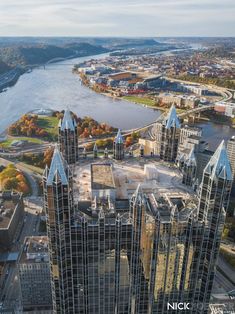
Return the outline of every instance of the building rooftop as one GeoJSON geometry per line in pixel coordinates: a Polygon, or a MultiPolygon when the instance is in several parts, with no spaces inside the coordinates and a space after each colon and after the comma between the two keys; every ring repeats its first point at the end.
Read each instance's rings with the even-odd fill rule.
{"type": "Polygon", "coordinates": [[[96,190],[103,189],[115,189],[115,184],[113,174],[112,165],[110,164],[91,164],[91,188],[96,190]]]}
{"type": "Polygon", "coordinates": [[[10,223],[13,216],[21,195],[20,193],[15,193],[13,194],[9,191],[5,191],[7,192],[0,193],[0,229],[6,229],[8,228],[10,223]],[[12,195],[16,196],[17,197],[12,197],[12,195]]]}
{"type": "Polygon", "coordinates": [[[31,236],[33,237],[29,237],[25,238],[24,246],[20,259],[20,263],[32,263],[47,262],[49,261],[48,248],[48,237],[46,236],[31,236]]]}
{"type": "Polygon", "coordinates": [[[232,142],[230,141],[235,142],[235,136],[232,136],[229,140],[229,142],[232,142]]]}
{"type": "Polygon", "coordinates": [[[168,223],[172,222],[174,220],[181,222],[186,222],[190,216],[196,214],[196,200],[190,195],[182,193],[176,193],[172,192],[170,193],[163,193],[165,194],[157,193],[153,193],[148,196],[148,202],[150,210],[153,216],[157,215],[159,219],[163,222],[168,223]]]}

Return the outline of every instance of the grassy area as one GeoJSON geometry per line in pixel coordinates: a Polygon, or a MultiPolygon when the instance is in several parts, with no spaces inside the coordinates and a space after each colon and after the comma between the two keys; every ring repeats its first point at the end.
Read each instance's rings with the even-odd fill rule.
{"type": "MultiPolygon", "coordinates": [[[[145,97],[131,96],[123,96],[122,98],[125,100],[140,104],[141,104],[154,107],[162,111],[166,111],[166,112],[170,109],[166,107],[160,107],[156,102],[156,101],[150,98],[145,97]]],[[[177,108],[176,110],[178,114],[184,113],[188,109],[181,109],[177,108]]]]}
{"type": "Polygon", "coordinates": [[[59,122],[57,117],[39,116],[38,119],[37,125],[41,128],[42,128],[48,133],[51,138],[57,138],[58,132],[58,122],[59,122]]]}
{"type": "Polygon", "coordinates": [[[44,138],[35,137],[19,136],[10,136],[4,141],[0,143],[0,147],[4,148],[5,149],[10,147],[14,140],[15,141],[28,141],[29,143],[42,144],[44,139],[45,140],[51,140],[53,141],[57,139],[58,133],[58,119],[57,117],[39,116],[38,115],[37,125],[48,133],[48,137],[44,138]]]}
{"type": "Polygon", "coordinates": [[[155,100],[154,100],[150,98],[145,97],[129,96],[123,96],[123,99],[129,101],[149,106],[156,106],[156,104],[155,100]]]}
{"type": "Polygon", "coordinates": [[[26,137],[8,137],[6,140],[0,143],[0,147],[7,148],[9,148],[14,141],[28,141],[30,143],[40,144],[44,142],[42,140],[38,138],[26,137]]]}

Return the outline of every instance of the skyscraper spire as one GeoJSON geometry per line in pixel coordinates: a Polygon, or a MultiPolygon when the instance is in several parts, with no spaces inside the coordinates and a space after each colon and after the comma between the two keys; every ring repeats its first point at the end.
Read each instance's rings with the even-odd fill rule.
{"type": "Polygon", "coordinates": [[[189,166],[196,165],[196,159],[194,151],[194,147],[193,147],[190,152],[188,156],[186,158],[186,165],[189,166]]]}
{"type": "Polygon", "coordinates": [[[162,160],[169,162],[175,162],[177,156],[180,137],[180,133],[181,129],[180,121],[177,115],[176,110],[174,105],[172,105],[166,117],[160,119],[155,125],[156,142],[156,146],[155,150],[162,160]]]}
{"type": "Polygon", "coordinates": [[[217,149],[207,165],[204,171],[210,175],[213,179],[216,177],[225,179],[231,181],[233,180],[232,172],[230,163],[228,158],[224,140],[223,140],[217,149]]]}
{"type": "Polygon", "coordinates": [[[121,133],[121,131],[122,130],[118,129],[117,135],[115,139],[115,143],[118,144],[116,143],[120,144],[125,142],[124,141],[123,137],[121,133]]]}
{"type": "Polygon", "coordinates": [[[58,141],[60,146],[60,150],[64,158],[68,163],[69,164],[75,164],[78,159],[78,138],[76,121],[73,119],[71,113],[69,109],[66,109],[64,113],[64,117],[60,121],[58,125],[59,131],[58,141]]]}
{"type": "Polygon", "coordinates": [[[64,132],[65,128],[66,130],[71,129],[69,130],[74,131],[75,129],[75,125],[74,120],[71,115],[71,113],[69,109],[66,109],[64,113],[64,116],[60,125],[60,122],[59,125],[64,132]]]}
{"type": "Polygon", "coordinates": [[[93,149],[93,157],[96,158],[98,157],[98,150],[97,145],[95,142],[93,149]]]}
{"type": "Polygon", "coordinates": [[[166,128],[168,129],[172,127],[180,128],[180,123],[179,119],[177,115],[176,109],[174,105],[172,105],[169,112],[168,113],[168,114],[164,121],[165,125],[166,128]]]}
{"type": "Polygon", "coordinates": [[[194,147],[193,147],[188,155],[181,159],[183,160],[179,161],[184,163],[183,164],[182,170],[183,176],[182,183],[189,186],[193,186],[194,183],[196,179],[196,175],[197,163],[194,151],[194,147]]]}
{"type": "Polygon", "coordinates": [[[49,186],[52,185],[55,179],[56,178],[60,177],[60,178],[62,185],[67,185],[68,183],[68,174],[66,174],[66,167],[68,171],[68,168],[67,163],[64,161],[59,150],[57,145],[56,144],[54,151],[50,168],[48,174],[46,183],[48,187],[49,186]]]}
{"type": "Polygon", "coordinates": [[[136,189],[133,195],[133,198],[137,201],[141,201],[143,196],[143,191],[141,185],[142,184],[138,184],[136,189]]]}
{"type": "Polygon", "coordinates": [[[124,141],[123,137],[121,133],[121,131],[119,128],[117,135],[114,140],[113,144],[113,148],[114,158],[117,160],[122,160],[124,157],[124,141]]]}

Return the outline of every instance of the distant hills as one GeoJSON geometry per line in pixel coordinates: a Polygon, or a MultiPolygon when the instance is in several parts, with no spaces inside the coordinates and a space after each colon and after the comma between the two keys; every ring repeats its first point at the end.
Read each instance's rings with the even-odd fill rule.
{"type": "Polygon", "coordinates": [[[109,51],[108,49],[100,46],[95,46],[88,43],[71,43],[63,46],[59,46],[44,44],[22,44],[0,45],[0,73],[8,70],[8,67],[22,66],[43,64],[53,59],[58,58],[65,58],[86,56],[91,55],[103,53],[109,51]]]}
{"type": "MultiPolygon", "coordinates": [[[[174,48],[176,46],[178,47],[183,40],[179,41],[173,38],[148,38],[142,38],[92,37],[12,37],[0,37],[0,74],[5,72],[14,67],[19,66],[23,67],[43,64],[55,58],[67,58],[87,56],[97,54],[108,52],[117,52],[122,55],[134,54],[153,53],[174,48]]],[[[191,38],[186,40],[190,42],[191,38]]]]}
{"type": "Polygon", "coordinates": [[[0,74],[4,73],[13,68],[19,66],[23,67],[28,66],[40,65],[57,58],[67,58],[87,56],[119,50],[138,49],[142,49],[148,47],[159,47],[165,44],[157,42],[155,39],[147,38],[81,38],[59,37],[51,38],[53,37],[0,37],[0,74]]]}
{"type": "Polygon", "coordinates": [[[0,75],[10,70],[12,68],[4,62],[0,60],[0,75]]]}

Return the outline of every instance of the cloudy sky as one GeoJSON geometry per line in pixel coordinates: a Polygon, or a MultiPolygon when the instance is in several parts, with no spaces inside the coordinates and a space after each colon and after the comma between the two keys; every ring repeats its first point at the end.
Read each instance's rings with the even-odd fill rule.
{"type": "Polygon", "coordinates": [[[58,35],[67,36],[235,36],[235,0],[115,0],[8,0],[0,0],[0,36],[54,36],[58,35]]]}

